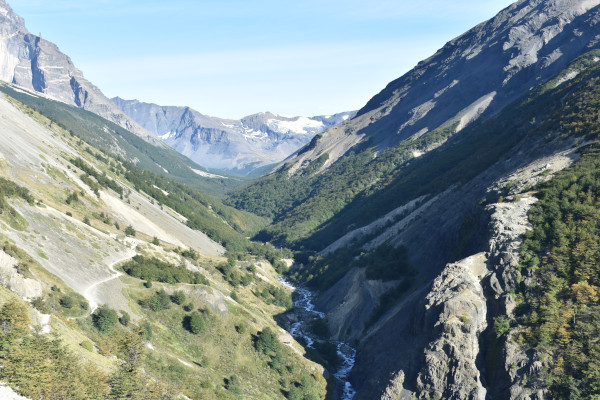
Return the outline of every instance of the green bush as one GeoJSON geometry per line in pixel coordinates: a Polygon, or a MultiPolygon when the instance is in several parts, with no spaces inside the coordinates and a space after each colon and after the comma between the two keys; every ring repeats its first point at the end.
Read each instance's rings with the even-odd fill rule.
{"type": "Polygon", "coordinates": [[[140,302],[140,305],[145,308],[149,309],[155,312],[162,311],[170,308],[171,300],[170,296],[166,292],[163,288],[162,290],[156,291],[154,295],[140,302]]]}
{"type": "Polygon", "coordinates": [[[119,322],[124,326],[128,326],[131,318],[130,319],[130,315],[127,312],[122,310],[121,313],[121,317],[119,318],[119,322]]]}
{"type": "Polygon", "coordinates": [[[73,307],[74,303],[72,298],[68,296],[63,296],[59,301],[60,305],[65,308],[67,309],[71,309],[73,307]]]}
{"type": "Polygon", "coordinates": [[[111,331],[113,327],[117,324],[118,320],[118,316],[116,311],[108,307],[103,305],[96,309],[92,315],[92,320],[94,325],[98,331],[102,334],[106,334],[111,331]]]}
{"type": "Polygon", "coordinates": [[[189,271],[184,265],[175,265],[160,260],[156,258],[144,257],[140,255],[136,255],[129,261],[122,265],[124,272],[131,276],[148,281],[157,281],[171,284],[180,283],[200,284],[209,285],[208,280],[201,273],[189,271]]]}
{"type": "Polygon", "coordinates": [[[126,236],[136,236],[136,232],[134,228],[130,225],[125,228],[124,232],[126,236]]]}
{"type": "Polygon", "coordinates": [[[257,338],[255,342],[255,347],[257,351],[266,355],[270,355],[278,353],[281,349],[281,344],[277,336],[270,327],[267,327],[257,334],[257,338]]]}
{"type": "Polygon", "coordinates": [[[182,305],[185,303],[186,299],[186,295],[181,291],[175,291],[171,296],[171,301],[176,304],[178,305],[182,305]]]}
{"type": "Polygon", "coordinates": [[[204,312],[202,313],[197,312],[193,312],[190,316],[186,316],[184,319],[184,327],[190,332],[197,335],[198,334],[203,333],[206,329],[208,322],[204,312]]]}

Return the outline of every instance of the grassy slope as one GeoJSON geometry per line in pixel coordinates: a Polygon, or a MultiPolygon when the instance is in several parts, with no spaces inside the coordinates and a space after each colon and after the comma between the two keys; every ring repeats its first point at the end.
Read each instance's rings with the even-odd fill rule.
{"type": "MultiPolygon", "coordinates": [[[[187,218],[189,227],[204,232],[215,241],[223,243],[228,250],[243,251],[250,245],[246,237],[255,233],[267,223],[266,219],[244,211],[240,211],[222,204],[220,200],[182,183],[172,180],[172,174],[152,172],[158,167],[152,161],[148,169],[142,168],[145,164],[141,162],[135,164],[125,161],[121,158],[104,157],[105,152],[90,149],[87,144],[112,140],[96,123],[99,118],[94,114],[56,102],[24,95],[27,98],[40,101],[39,107],[50,106],[51,110],[56,109],[69,115],[73,113],[80,118],[91,116],[90,130],[84,129],[80,135],[74,134],[72,129],[63,128],[63,124],[46,117],[40,117],[51,129],[57,123],[64,135],[79,152],[87,163],[95,162],[100,173],[108,174],[109,180],[124,179],[128,186],[132,186],[160,203],[168,206],[187,218]],[[105,136],[95,137],[96,128],[101,130],[105,136]],[[77,140],[81,136],[84,140],[77,140]],[[81,116],[79,112],[86,113],[81,116]]],[[[122,129],[122,134],[139,141],[142,146],[148,146],[157,149],[122,129]]],[[[36,114],[28,105],[20,103],[18,99],[16,104],[32,115],[36,114]]],[[[75,119],[81,129],[88,125],[88,119],[75,119]]],[[[138,158],[138,153],[134,147],[133,154],[128,153],[128,157],[138,158]]],[[[185,172],[187,168],[184,164],[177,164],[185,172]]],[[[64,114],[60,114],[61,121],[65,120],[64,114]]],[[[196,174],[192,172],[194,179],[199,179],[196,174]]],[[[131,148],[125,145],[126,150],[131,148]]],[[[17,95],[21,93],[12,91],[17,95]]],[[[102,120],[104,124],[109,122],[102,120]]],[[[166,154],[170,156],[170,150],[166,154]]]]}
{"type": "MultiPolygon", "coordinates": [[[[256,275],[247,286],[234,288],[215,266],[222,259],[202,257],[187,260],[191,268],[201,270],[210,280],[210,285],[178,285],[156,284],[153,289],[145,288],[140,280],[123,276],[117,283],[127,302],[123,305],[140,325],[147,320],[154,332],[151,342],[155,350],[147,350],[144,365],[146,372],[178,393],[184,393],[193,399],[216,398],[230,399],[238,397],[227,383],[234,374],[241,382],[242,397],[255,399],[282,398],[289,389],[308,377],[323,398],[325,384],[320,367],[302,358],[299,346],[283,347],[281,368],[275,369],[269,356],[262,355],[254,349],[254,337],[266,327],[279,331],[273,317],[285,310],[259,294],[271,285],[279,286],[271,269],[264,269],[259,272],[269,280],[268,284],[256,275]],[[179,289],[189,291],[187,304],[193,304],[192,309],[211,309],[211,315],[206,331],[196,336],[184,329],[183,318],[191,313],[174,304],[166,311],[156,312],[142,308],[137,302],[162,287],[171,292],[179,289]],[[216,301],[226,308],[220,311],[213,309],[216,301]],[[227,299],[234,289],[238,302],[227,299]]],[[[37,204],[32,206],[19,203],[13,208],[13,200],[1,202],[6,213],[1,217],[9,226],[15,218],[15,232],[40,250],[30,253],[11,244],[8,237],[1,238],[11,247],[7,247],[22,263],[21,272],[43,283],[44,295],[34,303],[42,310],[53,314],[52,322],[53,330],[76,356],[100,366],[109,374],[116,370],[113,355],[118,354],[118,340],[135,328],[115,326],[111,335],[102,335],[93,327],[91,319],[81,306],[85,301],[59,278],[48,273],[42,264],[50,261],[44,254],[51,247],[61,248],[68,254],[73,235],[85,242],[87,229],[97,230],[100,240],[90,240],[90,252],[101,252],[127,240],[123,234],[124,224],[117,228],[109,206],[94,195],[86,185],[75,179],[84,172],[70,163],[71,156],[67,154],[49,153],[51,146],[46,146],[39,156],[43,161],[51,158],[56,167],[43,162],[37,171],[19,171],[8,162],[2,164],[2,175],[10,178],[31,173],[35,178],[18,181],[32,189],[33,200],[9,183],[0,192],[10,199],[16,195],[37,204]],[[74,217],[50,218],[56,222],[44,232],[38,223],[49,210],[57,210],[61,216],[68,212],[74,217]],[[72,308],[62,307],[61,300],[64,296],[71,297],[76,305],[72,308]],[[91,353],[83,349],[81,343],[91,341],[95,346],[91,353]],[[79,193],[78,200],[66,203],[67,193],[79,193]],[[16,208],[29,211],[27,215],[9,214],[16,208]],[[93,228],[86,227],[79,221],[87,217],[93,228]],[[50,234],[61,236],[55,243],[49,243],[53,238],[50,234]],[[112,216],[108,224],[102,214],[112,216]],[[61,224],[66,228],[53,229],[61,224]],[[29,215],[37,220],[27,220],[29,215]]],[[[56,140],[61,140],[78,153],[86,163],[109,179],[131,187],[136,186],[125,179],[125,163],[103,155],[57,127],[44,117],[15,102],[34,122],[44,129],[56,140]]],[[[163,243],[159,246],[152,245],[153,237],[137,232],[137,252],[152,254],[178,264],[186,262],[173,246],[163,243]]],[[[206,209],[206,216],[226,226],[217,204],[203,204],[204,196],[177,184],[164,187],[174,193],[179,189],[187,193],[186,202],[206,209]]],[[[89,268],[102,262],[100,257],[88,265],[72,262],[71,268],[89,268]]],[[[234,270],[243,273],[250,264],[243,262],[233,266],[234,270]]],[[[152,175],[152,185],[162,183],[157,175],[152,175]]],[[[9,294],[5,289],[0,289],[0,302],[4,293],[9,294]]],[[[126,193],[123,200],[125,204],[130,196],[126,193]]]]}

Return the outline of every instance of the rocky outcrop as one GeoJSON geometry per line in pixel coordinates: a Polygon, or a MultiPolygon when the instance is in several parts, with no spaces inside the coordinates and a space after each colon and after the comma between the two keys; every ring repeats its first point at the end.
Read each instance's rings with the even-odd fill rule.
{"type": "Polygon", "coordinates": [[[188,107],[161,106],[134,100],[125,100],[117,97],[112,100],[129,116],[150,132],[162,137],[165,142],[203,167],[235,174],[244,175],[256,169],[280,162],[305,145],[317,134],[333,126],[351,119],[356,112],[346,112],[327,116],[309,117],[286,117],[270,113],[261,113],[248,116],[238,120],[224,119],[204,115],[188,107]]]}
{"type": "Polygon", "coordinates": [[[467,399],[485,400],[486,391],[481,382],[481,373],[477,365],[477,358],[480,351],[479,344],[479,335],[487,328],[486,301],[480,279],[487,274],[486,256],[481,253],[447,266],[439,277],[435,279],[431,290],[426,299],[425,311],[428,324],[436,333],[436,337],[426,348],[424,354],[424,365],[417,377],[417,391],[421,397],[426,393],[429,398],[467,399]]]}
{"type": "Polygon", "coordinates": [[[352,342],[360,338],[371,314],[377,305],[381,296],[389,290],[397,286],[398,281],[385,282],[378,280],[366,280],[366,269],[354,267],[347,275],[346,279],[341,280],[319,297],[316,307],[325,312],[332,336],[336,340],[344,339],[345,341],[352,342]]]}
{"type": "Polygon", "coordinates": [[[38,36],[29,33],[22,18],[13,12],[9,5],[4,0],[0,0],[0,80],[11,83],[42,94],[56,100],[88,110],[121,126],[155,145],[164,145],[125,114],[95,86],[84,78],[83,73],[75,67],[71,59],[60,51],[56,45],[38,36]]]}
{"type": "Polygon", "coordinates": [[[14,293],[26,300],[31,300],[42,295],[44,287],[40,281],[24,276],[19,265],[18,260],[3,251],[0,251],[0,284],[9,288],[14,293]]]}

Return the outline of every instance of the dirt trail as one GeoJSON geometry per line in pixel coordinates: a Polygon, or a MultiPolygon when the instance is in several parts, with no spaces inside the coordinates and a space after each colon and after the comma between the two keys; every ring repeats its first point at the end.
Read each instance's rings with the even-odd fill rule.
{"type": "Polygon", "coordinates": [[[94,312],[102,301],[101,297],[98,292],[98,287],[118,278],[124,274],[120,271],[115,270],[114,266],[129,259],[136,254],[135,248],[138,242],[132,242],[130,248],[123,257],[115,261],[109,265],[109,269],[113,274],[112,276],[105,278],[94,283],[86,288],[82,294],[86,299],[90,306],[90,314],[94,312]]]}

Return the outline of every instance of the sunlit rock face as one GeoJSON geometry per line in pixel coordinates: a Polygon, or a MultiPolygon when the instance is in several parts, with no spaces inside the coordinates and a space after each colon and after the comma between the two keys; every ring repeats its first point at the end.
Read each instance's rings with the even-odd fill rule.
{"type": "Polygon", "coordinates": [[[94,85],[84,78],[83,73],[75,67],[70,58],[61,52],[55,44],[28,32],[22,18],[13,12],[11,8],[4,0],[0,0],[0,80],[16,84],[22,87],[45,95],[53,99],[77,106],[97,114],[123,127],[154,144],[162,143],[126,115],[94,85]]]}

